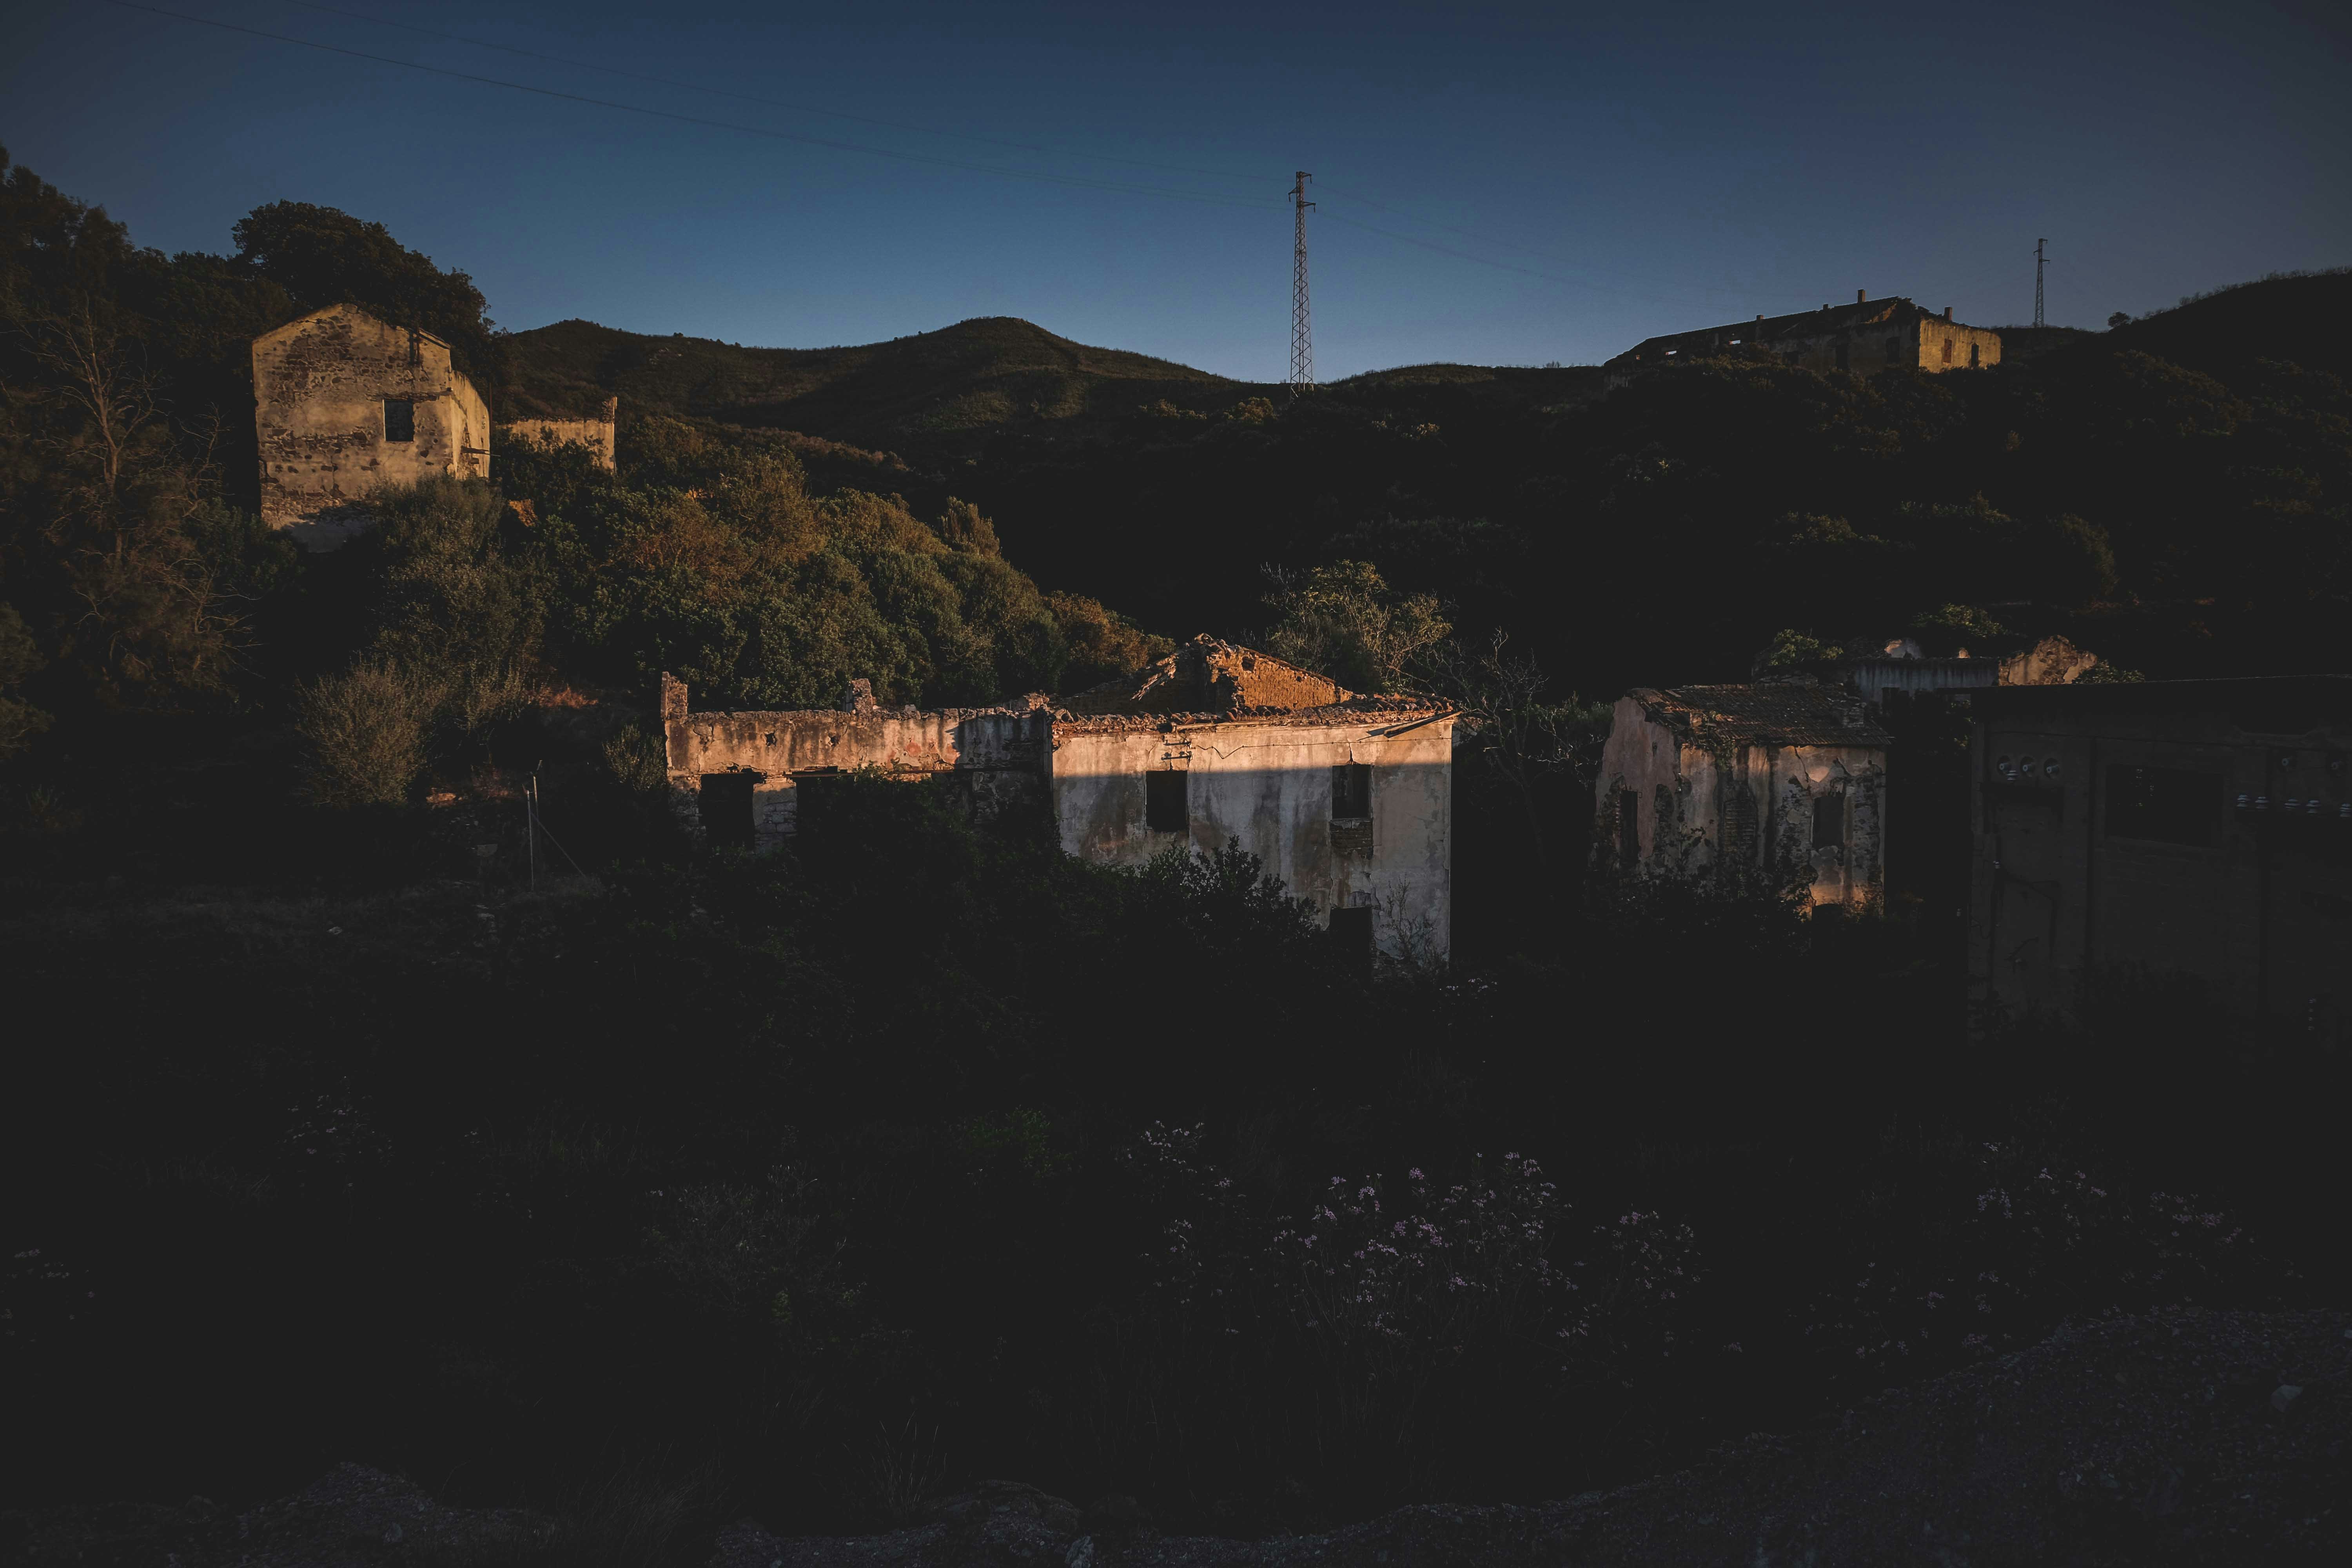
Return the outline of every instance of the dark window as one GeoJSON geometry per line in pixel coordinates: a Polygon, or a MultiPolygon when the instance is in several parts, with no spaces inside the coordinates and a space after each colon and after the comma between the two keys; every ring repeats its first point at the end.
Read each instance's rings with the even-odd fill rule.
{"type": "Polygon", "coordinates": [[[1639,796],[1636,791],[1622,790],[1617,794],[1616,809],[1616,828],[1618,853],[1621,864],[1631,868],[1640,858],[1640,847],[1638,816],[1639,796]]]}
{"type": "Polygon", "coordinates": [[[1150,831],[1177,833],[1185,832],[1190,826],[1187,795],[1188,773],[1164,770],[1147,773],[1146,825],[1150,831]]]}
{"type": "Polygon", "coordinates": [[[714,847],[752,848],[754,841],[754,773],[745,772],[701,775],[699,796],[700,817],[708,844],[714,847]]]}
{"type": "Polygon", "coordinates": [[[1374,950],[1374,910],[1370,907],[1334,909],[1330,914],[1329,931],[1335,946],[1349,963],[1366,969],[1370,967],[1374,950]]]}
{"type": "Polygon", "coordinates": [[[383,439],[388,442],[413,442],[415,438],[415,405],[412,400],[387,398],[383,405],[383,439]]]}
{"type": "Polygon", "coordinates": [[[2185,770],[2116,764],[2107,768],[2106,831],[2109,836],[2209,847],[2215,841],[2223,795],[2221,774],[2185,770]]]}
{"type": "Polygon", "coordinates": [[[1835,365],[1837,370],[1845,371],[1850,370],[1851,346],[1848,341],[1842,339],[1837,342],[1835,348],[1835,365]]]}
{"type": "Polygon", "coordinates": [[[1885,356],[1887,363],[1891,364],[1899,363],[1901,356],[1901,340],[1897,338],[1888,338],[1885,344],[1885,356]]]}
{"type": "Polygon", "coordinates": [[[1942,341],[1941,353],[1941,363],[1946,365],[1949,365],[1952,362],[1952,342],[1948,339],[1942,341]]]}
{"type": "Polygon", "coordinates": [[[1745,863],[1757,858],[1758,805],[1753,791],[1744,782],[1731,791],[1727,804],[1723,833],[1723,848],[1729,858],[1745,863]]]}
{"type": "Polygon", "coordinates": [[[1841,793],[1816,796],[1812,805],[1811,845],[1814,849],[1841,847],[1845,843],[1845,798],[1841,793]]]}
{"type": "Polygon", "coordinates": [[[1331,770],[1332,792],[1331,816],[1335,819],[1368,819],[1371,815],[1370,792],[1370,767],[1365,764],[1345,763],[1334,765],[1331,770]]]}
{"type": "Polygon", "coordinates": [[[1969,368],[1980,368],[1981,360],[1980,352],[1980,345],[1973,343],[1969,347],[1969,368]]]}

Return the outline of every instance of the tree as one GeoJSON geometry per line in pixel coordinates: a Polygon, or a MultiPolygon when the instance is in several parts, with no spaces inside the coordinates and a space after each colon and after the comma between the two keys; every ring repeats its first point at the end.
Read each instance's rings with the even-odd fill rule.
{"type": "Polygon", "coordinates": [[[1316,568],[1300,579],[1277,569],[1268,570],[1274,591],[1264,601],[1281,616],[1265,638],[1267,652],[1329,676],[1351,689],[1369,692],[1399,689],[1409,685],[1408,661],[1443,641],[1453,630],[1434,595],[1391,591],[1376,567],[1361,561],[1344,561],[1316,568]]]}

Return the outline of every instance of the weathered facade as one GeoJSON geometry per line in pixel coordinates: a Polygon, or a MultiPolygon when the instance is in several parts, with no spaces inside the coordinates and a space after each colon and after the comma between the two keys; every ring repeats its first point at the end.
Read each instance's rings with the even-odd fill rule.
{"type": "Polygon", "coordinates": [[[1624,374],[1717,356],[1768,356],[1790,366],[1820,372],[1850,371],[1862,374],[1894,366],[1937,373],[1953,369],[1990,367],[2000,363],[2000,334],[1994,331],[1955,322],[1949,307],[1939,316],[1900,296],[1873,302],[1861,290],[1852,305],[1824,305],[1817,311],[1769,317],[1651,338],[1607,362],[1605,367],[1624,374]]]}
{"type": "Polygon", "coordinates": [[[617,395],[606,398],[601,416],[569,418],[527,418],[514,420],[499,427],[504,438],[555,447],[576,444],[586,448],[599,468],[607,472],[614,472],[616,462],[617,395]]]}
{"type": "Polygon", "coordinates": [[[1596,851],[1637,874],[1685,876],[1737,868],[1776,882],[1803,882],[1815,907],[1866,908],[1883,896],[1887,734],[1871,721],[1863,701],[1849,689],[1801,679],[1744,685],[1634,689],[1618,701],[1598,773],[1596,851]]]}
{"type": "Polygon", "coordinates": [[[803,830],[808,786],[865,767],[906,779],[951,777],[979,806],[1026,797],[1050,805],[1065,851],[1105,864],[1134,866],[1173,846],[1207,853],[1235,840],[1350,938],[1388,951],[1444,952],[1451,941],[1451,710],[1415,699],[1354,695],[1325,679],[1246,648],[1202,637],[1133,675],[1055,702],[1039,694],[1010,707],[929,711],[879,710],[857,682],[841,711],[692,712],[684,686],[665,676],[661,701],[673,796],[685,820],[714,840],[767,849],[803,830]]]}
{"type": "Polygon", "coordinates": [[[254,340],[251,349],[259,457],[261,516],[271,527],[293,530],[310,548],[331,548],[367,524],[364,499],[383,487],[438,476],[488,477],[491,431],[485,403],[467,379],[453,367],[448,345],[426,331],[388,324],[352,304],[326,307],[254,340]]]}
{"type": "Polygon", "coordinates": [[[2225,1011],[2341,1046],[2352,1034],[2352,676],[2008,688],[1976,697],[1970,978],[1974,997],[2011,1012],[2070,1013],[2103,973],[2141,987],[2157,975],[2186,977],[2225,1011]]]}

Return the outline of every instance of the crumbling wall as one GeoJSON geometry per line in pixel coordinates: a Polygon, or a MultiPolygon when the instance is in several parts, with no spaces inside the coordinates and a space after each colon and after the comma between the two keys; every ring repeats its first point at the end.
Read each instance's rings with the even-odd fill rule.
{"type": "Polygon", "coordinates": [[[1050,766],[1051,795],[1066,851],[1099,862],[1137,867],[1172,845],[1206,854],[1237,839],[1296,895],[1323,909],[1374,908],[1376,942],[1391,953],[1415,944],[1441,952],[1450,944],[1452,715],[1422,714],[1347,721],[1333,716],[1163,720],[1137,717],[1065,720],[1055,723],[1050,766]],[[1147,774],[1164,770],[1185,772],[1188,825],[1181,834],[1152,831],[1146,823],[1147,774]],[[1350,763],[1370,768],[1370,831],[1353,818],[1334,824],[1331,769],[1350,763]]]}
{"type": "Polygon", "coordinates": [[[345,304],[321,310],[254,340],[251,351],[259,457],[261,516],[271,527],[291,529],[312,548],[331,547],[365,525],[364,499],[383,487],[437,476],[488,477],[490,432],[486,405],[469,381],[452,367],[448,346],[428,333],[383,322],[356,306],[345,304]],[[386,399],[405,401],[413,406],[414,439],[386,439],[386,399]]]}
{"type": "Polygon", "coordinates": [[[587,447],[598,467],[608,473],[616,470],[617,396],[607,398],[602,416],[567,419],[518,419],[502,427],[509,439],[532,442],[551,447],[574,444],[587,447]]]}

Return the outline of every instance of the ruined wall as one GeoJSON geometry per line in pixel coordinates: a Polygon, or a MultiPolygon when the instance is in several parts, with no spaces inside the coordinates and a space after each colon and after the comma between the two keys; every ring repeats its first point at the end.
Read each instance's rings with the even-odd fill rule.
{"type": "Polygon", "coordinates": [[[588,447],[599,468],[607,472],[614,471],[618,398],[607,398],[603,416],[571,419],[518,419],[501,427],[506,438],[553,446],[575,444],[588,447]]]}
{"type": "Polygon", "coordinates": [[[1823,374],[1843,368],[1866,375],[1895,364],[1933,373],[1969,368],[1988,368],[2000,363],[2000,333],[1930,317],[1898,322],[1860,324],[1816,333],[1783,333],[1765,345],[1786,363],[1823,374]],[[1978,356],[1973,365],[1969,357],[1972,348],[1978,356]],[[1840,348],[1844,350],[1844,364],[1840,363],[1840,348]]]}
{"type": "Polygon", "coordinates": [[[1174,843],[1208,854],[1235,838],[1297,895],[1325,910],[1372,907],[1376,942],[1392,953],[1416,942],[1441,953],[1450,945],[1452,716],[1350,721],[1321,716],[1304,720],[1247,717],[1220,721],[1086,719],[1056,722],[1049,767],[1052,795],[1066,851],[1097,861],[1135,867],[1174,843]],[[1151,832],[1146,822],[1146,773],[1164,770],[1185,771],[1189,826],[1183,834],[1151,832]],[[1370,768],[1371,818],[1334,820],[1331,768],[1350,762],[1370,768]]]}
{"type": "Polygon", "coordinates": [[[1886,811],[1885,752],[1874,746],[1726,744],[1718,749],[1695,744],[1654,720],[1639,699],[1627,696],[1617,702],[1599,772],[1595,844],[1600,854],[1615,854],[1620,795],[1631,793],[1636,814],[1640,868],[1646,874],[1685,876],[1707,872],[1729,851],[1746,864],[1806,877],[1814,904],[1867,905],[1884,896],[1886,811]],[[1843,845],[1816,848],[1812,845],[1815,801],[1832,796],[1843,802],[1843,845]]]}
{"type": "Polygon", "coordinates": [[[2187,980],[2210,1003],[2245,1018],[2271,1018],[2320,1045],[2352,1044],[2352,678],[2314,678],[2004,688],[1979,697],[1971,755],[1975,837],[1969,973],[1973,997],[2015,1011],[2072,1012],[2093,973],[2130,973],[2137,990],[2187,980]]]}
{"type": "Polygon", "coordinates": [[[803,784],[869,767],[911,781],[953,773],[1008,776],[974,778],[975,797],[994,801],[1041,789],[1050,714],[1041,710],[690,711],[687,686],[665,674],[662,689],[662,714],[674,809],[692,830],[700,832],[704,778],[740,773],[751,779],[755,849],[774,848],[799,831],[803,784]]]}
{"type": "Polygon", "coordinates": [[[452,368],[448,347],[427,333],[391,325],[348,303],[327,308],[254,340],[252,350],[262,517],[271,527],[293,529],[312,548],[337,544],[364,525],[363,498],[380,488],[436,476],[488,477],[491,435],[485,404],[468,380],[452,368]],[[413,405],[414,440],[386,440],[385,400],[405,400],[413,405]]]}

